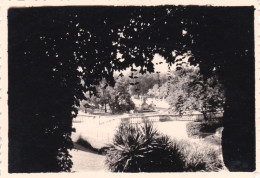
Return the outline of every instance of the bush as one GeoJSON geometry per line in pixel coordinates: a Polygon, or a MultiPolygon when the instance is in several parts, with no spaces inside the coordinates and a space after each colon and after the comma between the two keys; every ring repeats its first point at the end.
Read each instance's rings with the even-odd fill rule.
{"type": "Polygon", "coordinates": [[[204,141],[205,141],[212,144],[212,145],[216,145],[221,146],[221,137],[215,135],[212,135],[205,137],[204,141]]]}
{"type": "Polygon", "coordinates": [[[202,127],[201,122],[189,122],[188,124],[187,122],[186,128],[188,136],[188,137],[199,138],[200,136],[200,132],[199,134],[201,127],[202,127]]]}
{"type": "Polygon", "coordinates": [[[219,127],[222,127],[222,121],[220,120],[208,120],[210,121],[198,122],[191,122],[187,123],[186,127],[187,133],[189,137],[198,138],[203,137],[203,138],[211,134],[214,134],[219,127]]]}
{"type": "Polygon", "coordinates": [[[204,132],[215,133],[218,128],[223,126],[222,121],[223,120],[219,119],[217,120],[211,120],[206,122],[202,122],[202,126],[200,130],[202,132],[204,132]]]}
{"type": "Polygon", "coordinates": [[[159,134],[156,129],[154,129],[152,123],[147,122],[142,125],[131,125],[121,124],[115,136],[113,143],[110,147],[107,152],[106,159],[106,163],[111,171],[116,172],[172,172],[183,171],[184,166],[182,155],[176,143],[170,141],[169,137],[159,134]]]}
{"type": "Polygon", "coordinates": [[[159,120],[160,122],[164,122],[171,121],[171,120],[170,116],[164,115],[163,116],[159,116],[159,120]]]}
{"type": "Polygon", "coordinates": [[[223,163],[220,158],[220,151],[212,147],[207,144],[193,144],[183,141],[178,143],[179,147],[182,151],[183,156],[184,160],[184,171],[190,172],[199,171],[218,171],[223,168],[223,163]]]}

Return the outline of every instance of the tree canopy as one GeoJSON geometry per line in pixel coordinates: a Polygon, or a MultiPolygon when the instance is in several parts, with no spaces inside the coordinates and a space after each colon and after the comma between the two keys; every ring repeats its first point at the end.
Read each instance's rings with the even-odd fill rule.
{"type": "MultiPolygon", "coordinates": [[[[172,111],[180,114],[180,115],[184,114],[188,114],[194,111],[199,111],[204,115],[204,119],[207,120],[210,118],[211,114],[215,114],[223,111],[223,107],[225,102],[225,91],[223,86],[218,80],[213,72],[212,77],[210,77],[205,80],[199,71],[199,67],[194,67],[187,65],[183,65],[182,69],[172,72],[171,82],[170,83],[169,94],[164,91],[164,96],[168,101],[170,105],[172,111]]],[[[164,85],[165,88],[168,86],[164,85]]],[[[167,89],[163,90],[167,91],[167,89]]]]}
{"type": "Polygon", "coordinates": [[[88,106],[95,105],[98,109],[100,105],[101,106],[104,107],[105,112],[107,112],[108,105],[111,113],[118,113],[129,112],[129,111],[134,109],[135,106],[131,98],[131,96],[129,90],[129,84],[127,78],[123,77],[118,77],[115,81],[115,85],[114,87],[108,86],[105,79],[102,80],[99,85],[95,86],[96,88],[96,94],[94,95],[89,95],[88,92],[85,94],[86,98],[86,100],[82,100],[81,102],[88,106]]]}

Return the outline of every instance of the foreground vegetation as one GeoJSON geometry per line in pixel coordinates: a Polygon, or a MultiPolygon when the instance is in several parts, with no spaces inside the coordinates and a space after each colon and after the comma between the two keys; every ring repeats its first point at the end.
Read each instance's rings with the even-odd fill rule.
{"type": "Polygon", "coordinates": [[[223,127],[222,119],[217,119],[219,120],[213,120],[198,122],[191,122],[186,125],[186,129],[189,137],[194,138],[203,138],[210,135],[214,134],[220,127],[223,127]]]}
{"type": "Polygon", "coordinates": [[[119,127],[114,139],[113,144],[109,146],[106,156],[106,164],[111,171],[116,172],[175,172],[208,171],[218,171],[223,168],[223,164],[219,157],[219,152],[208,145],[198,145],[185,141],[172,140],[167,136],[160,133],[153,127],[152,123],[147,123],[147,122],[141,125],[129,125],[121,124],[119,127]]]}

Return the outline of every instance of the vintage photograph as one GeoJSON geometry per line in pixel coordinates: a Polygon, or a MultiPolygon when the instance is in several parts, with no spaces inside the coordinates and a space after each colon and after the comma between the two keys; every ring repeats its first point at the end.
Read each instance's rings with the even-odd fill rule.
{"type": "Polygon", "coordinates": [[[31,7],[12,7],[8,9],[8,161],[8,173],[95,172],[147,173],[180,172],[252,172],[256,170],[255,121],[255,55],[254,6],[229,6],[167,5],[145,6],[53,6],[31,7]]]}

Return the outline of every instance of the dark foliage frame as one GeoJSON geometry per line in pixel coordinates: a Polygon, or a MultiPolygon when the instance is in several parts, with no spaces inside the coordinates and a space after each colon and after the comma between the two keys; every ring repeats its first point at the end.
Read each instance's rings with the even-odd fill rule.
{"type": "Polygon", "coordinates": [[[175,49],[180,55],[191,50],[193,57],[190,61],[194,65],[199,64],[202,73],[206,78],[214,70],[226,89],[226,102],[224,108],[224,128],[222,142],[224,161],[227,168],[231,171],[253,171],[255,167],[255,134],[254,41],[254,6],[245,7],[175,6],[136,7],[114,7],[90,6],[88,7],[50,7],[28,8],[13,8],[8,10],[8,72],[9,82],[8,86],[9,122],[9,172],[43,172],[70,171],[72,164],[68,150],[72,148],[71,134],[72,130],[72,119],[76,117],[77,111],[75,106],[79,105],[78,100],[84,98],[83,90],[95,94],[94,85],[99,83],[104,76],[111,85],[114,85],[113,72],[117,70],[122,70],[133,65],[141,66],[141,72],[153,72],[152,56],[156,53],[160,53],[170,64],[176,61],[171,54],[175,49]],[[116,57],[118,51],[122,54],[123,62],[116,57]],[[185,36],[182,32],[183,28],[188,32],[185,36]],[[85,82],[86,87],[82,85],[81,80],[85,82]],[[78,70],[80,65],[83,70],[78,70]]]}

